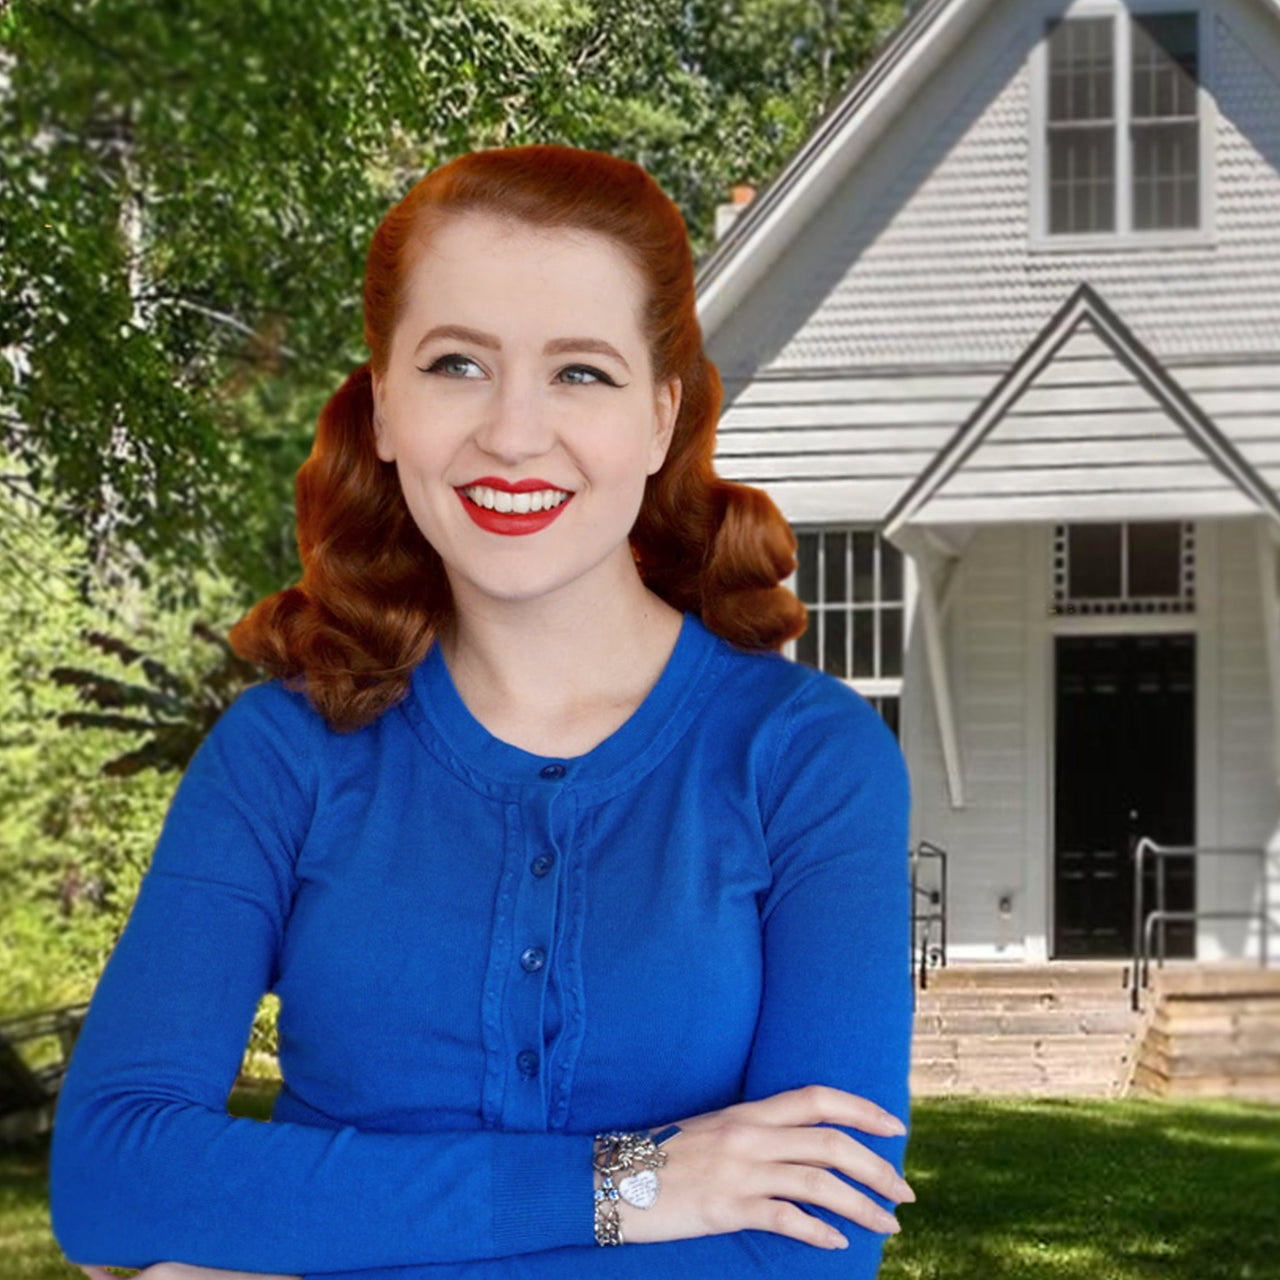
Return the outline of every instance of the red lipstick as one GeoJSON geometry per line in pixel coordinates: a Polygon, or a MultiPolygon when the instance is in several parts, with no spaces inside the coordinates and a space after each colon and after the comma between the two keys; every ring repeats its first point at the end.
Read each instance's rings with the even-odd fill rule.
{"type": "Polygon", "coordinates": [[[524,479],[514,483],[494,476],[484,476],[468,482],[459,488],[482,486],[515,493],[534,491],[544,489],[556,489],[560,491],[566,491],[563,486],[559,486],[539,478],[524,479]]]}
{"type": "Polygon", "coordinates": [[[467,513],[478,526],[492,532],[505,535],[521,535],[539,531],[556,519],[573,498],[572,493],[556,507],[537,512],[521,513],[490,510],[475,503],[463,491],[464,487],[483,486],[514,493],[519,493],[545,489],[556,489],[567,493],[561,487],[537,478],[512,483],[487,475],[455,489],[467,513]]]}

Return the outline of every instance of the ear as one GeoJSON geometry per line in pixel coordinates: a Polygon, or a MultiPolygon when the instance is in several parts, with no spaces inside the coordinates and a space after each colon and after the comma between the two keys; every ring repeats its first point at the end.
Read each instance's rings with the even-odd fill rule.
{"type": "Polygon", "coordinates": [[[373,408],[372,413],[376,453],[383,462],[394,462],[394,450],[387,430],[382,408],[382,384],[377,374],[371,374],[373,408]]]}
{"type": "Polygon", "coordinates": [[[672,438],[682,398],[682,384],[677,376],[661,386],[655,401],[655,412],[656,418],[654,435],[651,444],[649,474],[655,474],[664,463],[672,438]]]}

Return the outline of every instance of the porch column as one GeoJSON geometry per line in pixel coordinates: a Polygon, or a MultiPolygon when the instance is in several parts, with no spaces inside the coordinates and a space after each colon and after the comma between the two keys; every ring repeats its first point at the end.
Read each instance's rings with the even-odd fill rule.
{"type": "Polygon", "coordinates": [[[1262,612],[1264,649],[1268,673],[1269,704],[1271,712],[1272,776],[1280,791],[1280,587],[1277,580],[1280,569],[1280,550],[1277,546],[1280,530],[1272,520],[1262,515],[1255,522],[1257,545],[1257,562],[1260,578],[1260,596],[1262,612]]]}
{"type": "Polygon", "coordinates": [[[902,529],[894,540],[916,561],[919,590],[919,603],[934,705],[946,771],[951,808],[964,808],[964,793],[960,755],[953,714],[953,705],[947,672],[946,655],[942,631],[937,579],[934,571],[941,557],[929,544],[928,538],[915,529],[902,529]]]}
{"type": "MultiPolygon", "coordinates": [[[[1280,525],[1264,514],[1255,521],[1264,648],[1268,674],[1268,699],[1271,715],[1271,774],[1280,792],[1280,581],[1280,525]]],[[[1273,919],[1280,913],[1280,825],[1279,822],[1266,843],[1267,861],[1263,890],[1264,899],[1273,919]]],[[[1280,948],[1274,934],[1269,939],[1268,953],[1269,967],[1280,967],[1280,948]]]]}

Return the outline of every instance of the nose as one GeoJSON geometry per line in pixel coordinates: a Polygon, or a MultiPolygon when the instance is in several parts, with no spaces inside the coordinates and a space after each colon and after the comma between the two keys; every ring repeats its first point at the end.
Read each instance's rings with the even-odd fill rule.
{"type": "Polygon", "coordinates": [[[545,453],[551,446],[554,436],[550,407],[540,403],[536,388],[519,379],[506,379],[489,403],[487,412],[475,436],[477,444],[487,453],[510,464],[517,464],[523,459],[545,453]]]}

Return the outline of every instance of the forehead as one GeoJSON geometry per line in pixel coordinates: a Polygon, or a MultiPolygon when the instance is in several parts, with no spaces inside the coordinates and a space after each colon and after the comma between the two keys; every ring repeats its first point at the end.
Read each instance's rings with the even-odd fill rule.
{"type": "Polygon", "coordinates": [[[547,325],[594,319],[615,326],[615,337],[638,341],[643,282],[635,266],[619,246],[604,235],[575,228],[543,228],[485,213],[450,215],[419,241],[406,281],[408,297],[407,315],[418,321],[426,315],[460,323],[483,321],[495,328],[503,316],[541,319],[547,325]]]}

